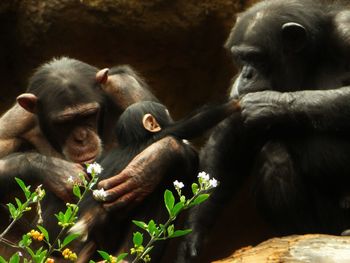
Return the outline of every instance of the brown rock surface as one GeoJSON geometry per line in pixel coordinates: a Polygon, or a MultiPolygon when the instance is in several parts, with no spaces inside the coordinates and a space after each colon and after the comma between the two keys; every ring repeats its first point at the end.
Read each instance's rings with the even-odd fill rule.
{"type": "Polygon", "coordinates": [[[350,238],[337,236],[312,234],[314,235],[290,236],[279,238],[273,238],[262,243],[255,247],[249,247],[243,248],[237,251],[231,256],[223,260],[215,261],[217,263],[277,263],[281,262],[286,263],[345,263],[350,262],[350,238]]]}

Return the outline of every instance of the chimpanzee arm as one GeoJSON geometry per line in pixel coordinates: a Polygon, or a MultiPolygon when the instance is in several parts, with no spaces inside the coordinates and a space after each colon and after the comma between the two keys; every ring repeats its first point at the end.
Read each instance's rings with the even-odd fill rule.
{"type": "Polygon", "coordinates": [[[0,158],[1,158],[17,151],[21,146],[25,142],[30,144],[36,151],[46,155],[60,157],[60,154],[56,152],[48,142],[41,132],[35,115],[25,110],[17,103],[7,111],[0,119],[0,158]]]}
{"type": "Polygon", "coordinates": [[[182,161],[186,161],[188,152],[185,150],[184,145],[173,137],[166,137],[152,144],[134,158],[121,173],[108,179],[101,181],[98,186],[107,190],[107,197],[104,206],[106,209],[115,208],[120,208],[134,202],[140,202],[148,195],[153,192],[169,169],[173,169],[174,165],[182,161]]]}
{"type": "Polygon", "coordinates": [[[68,178],[71,178],[75,182],[80,182],[79,173],[84,173],[83,169],[81,165],[66,161],[58,158],[45,156],[41,154],[33,152],[19,153],[11,154],[0,160],[0,173],[1,197],[6,196],[6,191],[13,191],[15,183],[15,176],[21,179],[28,185],[36,185],[43,184],[45,188],[56,194],[60,198],[63,200],[68,201],[72,200],[72,191],[73,185],[68,178]]]}
{"type": "Polygon", "coordinates": [[[0,158],[6,156],[11,153],[15,152],[21,145],[24,142],[21,136],[30,130],[35,126],[35,119],[34,115],[26,111],[16,103],[14,106],[9,109],[6,113],[1,116],[0,121],[0,158]]]}
{"type": "Polygon", "coordinates": [[[103,86],[103,89],[112,100],[119,110],[123,111],[130,105],[136,102],[143,101],[159,101],[152,93],[147,85],[139,75],[130,67],[125,65],[112,68],[106,82],[103,86]]]}
{"type": "Polygon", "coordinates": [[[160,137],[164,137],[166,135],[171,135],[177,138],[186,139],[191,139],[200,135],[204,132],[213,127],[221,121],[233,113],[238,112],[240,108],[237,100],[230,100],[230,101],[220,105],[210,106],[203,107],[184,119],[176,122],[172,125],[163,130],[160,134],[160,137]]]}
{"type": "Polygon", "coordinates": [[[350,86],[332,90],[309,90],[290,92],[265,91],[246,94],[241,100],[240,103],[245,124],[250,125],[270,125],[279,124],[297,128],[310,129],[329,131],[346,131],[350,129],[350,86]]]}

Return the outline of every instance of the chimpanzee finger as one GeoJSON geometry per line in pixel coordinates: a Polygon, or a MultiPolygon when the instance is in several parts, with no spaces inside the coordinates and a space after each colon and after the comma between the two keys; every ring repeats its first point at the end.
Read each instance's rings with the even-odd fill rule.
{"type": "Polygon", "coordinates": [[[132,203],[137,197],[137,193],[134,191],[124,195],[116,200],[112,202],[109,202],[103,203],[103,207],[108,211],[116,209],[121,209],[132,203]]]}
{"type": "Polygon", "coordinates": [[[105,200],[106,201],[108,202],[113,201],[120,198],[125,195],[126,195],[131,192],[137,188],[137,184],[131,181],[128,181],[121,184],[106,191],[107,193],[105,200]]]}
{"type": "Polygon", "coordinates": [[[113,188],[127,181],[131,177],[130,173],[126,173],[122,172],[121,173],[110,178],[106,179],[103,180],[98,183],[98,188],[102,188],[106,190],[113,188]]]}

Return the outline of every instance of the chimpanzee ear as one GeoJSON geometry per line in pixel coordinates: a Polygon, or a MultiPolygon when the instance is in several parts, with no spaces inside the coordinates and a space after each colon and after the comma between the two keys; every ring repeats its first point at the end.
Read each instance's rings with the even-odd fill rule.
{"type": "Polygon", "coordinates": [[[19,95],[16,100],[17,100],[18,104],[26,110],[34,114],[37,112],[37,99],[36,95],[29,93],[24,93],[20,95],[19,95]]]}
{"type": "Polygon", "coordinates": [[[298,23],[293,22],[289,22],[282,25],[282,35],[283,45],[286,51],[289,52],[297,52],[301,50],[306,46],[307,42],[307,32],[306,28],[302,25],[298,23]]]}
{"type": "Polygon", "coordinates": [[[148,113],[143,116],[142,122],[145,129],[151,132],[158,132],[162,129],[156,119],[153,115],[148,113]]]}
{"type": "Polygon", "coordinates": [[[108,76],[109,68],[105,68],[100,70],[96,73],[96,81],[100,84],[106,84],[107,80],[108,80],[108,76]]]}

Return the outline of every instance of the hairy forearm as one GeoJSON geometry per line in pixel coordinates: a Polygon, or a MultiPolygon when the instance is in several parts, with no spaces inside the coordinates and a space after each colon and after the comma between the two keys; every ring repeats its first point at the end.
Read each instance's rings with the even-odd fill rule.
{"type": "Polygon", "coordinates": [[[16,152],[26,138],[25,139],[26,133],[30,132],[36,125],[36,117],[32,114],[26,111],[20,106],[17,103],[12,107],[5,113],[1,116],[0,121],[0,158],[4,157],[12,153],[16,152]]]}
{"type": "Polygon", "coordinates": [[[1,195],[3,196],[13,191],[16,184],[15,179],[16,177],[22,179],[27,185],[32,184],[37,181],[39,175],[35,165],[38,165],[41,161],[40,155],[36,153],[15,153],[17,154],[12,154],[0,160],[0,183],[2,186],[2,190],[1,195]]]}
{"type": "Polygon", "coordinates": [[[166,137],[149,146],[139,154],[118,174],[110,178],[103,180],[99,183],[99,187],[108,190],[106,200],[104,207],[108,209],[111,207],[121,207],[133,203],[134,201],[139,202],[154,191],[162,180],[172,180],[175,178],[169,178],[169,174],[175,174],[171,172],[180,167],[187,169],[187,164],[189,155],[187,149],[182,143],[171,137],[166,137]]]}
{"type": "Polygon", "coordinates": [[[350,127],[350,87],[346,87],[341,89],[331,90],[300,91],[287,94],[284,99],[287,101],[291,108],[291,120],[307,126],[317,130],[324,130],[337,131],[348,130],[350,127]]]}
{"type": "Polygon", "coordinates": [[[147,173],[151,175],[154,173],[159,175],[163,174],[175,163],[179,162],[183,158],[184,151],[183,153],[182,145],[174,138],[169,136],[162,139],[152,144],[139,154],[131,161],[130,165],[133,165],[137,167],[141,167],[147,173]]]}
{"type": "Polygon", "coordinates": [[[1,116],[0,121],[0,139],[7,139],[15,137],[20,137],[24,133],[33,128],[36,124],[36,117],[32,114],[23,109],[20,105],[17,103],[1,116]]]}
{"type": "Polygon", "coordinates": [[[107,83],[104,87],[105,92],[117,107],[118,109],[123,110],[132,104],[141,101],[158,101],[157,99],[145,85],[136,79],[132,75],[124,74],[117,74],[119,75],[114,75],[109,78],[107,83]]]}
{"type": "Polygon", "coordinates": [[[242,109],[241,113],[245,124],[254,128],[259,126],[265,128],[272,126],[276,128],[292,128],[306,130],[333,131],[345,131],[350,129],[350,86],[333,90],[307,90],[291,92],[265,91],[246,94],[240,101],[240,104],[242,109]]]}

